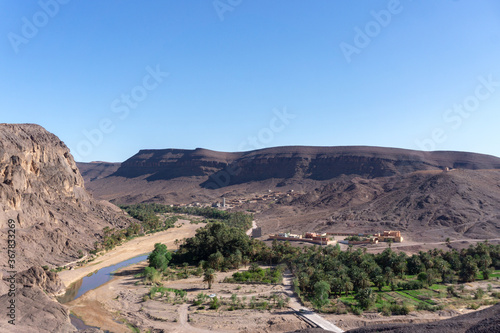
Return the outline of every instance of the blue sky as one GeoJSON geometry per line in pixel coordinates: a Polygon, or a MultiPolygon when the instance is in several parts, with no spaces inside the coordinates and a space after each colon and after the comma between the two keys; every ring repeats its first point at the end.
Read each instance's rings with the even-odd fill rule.
{"type": "Polygon", "coordinates": [[[500,156],[498,128],[500,117],[500,4],[496,1],[345,1],[251,0],[181,1],[94,1],[63,0],[14,1],[0,0],[0,122],[40,124],[61,138],[79,161],[123,161],[143,148],[205,148],[223,151],[233,151],[285,145],[372,145],[413,149],[470,151],[500,156]]]}

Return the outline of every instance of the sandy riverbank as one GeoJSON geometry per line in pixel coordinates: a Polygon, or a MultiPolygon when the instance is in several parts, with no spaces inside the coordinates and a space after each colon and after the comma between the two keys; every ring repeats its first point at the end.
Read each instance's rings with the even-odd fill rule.
{"type": "Polygon", "coordinates": [[[179,220],[176,224],[177,227],[153,234],[133,239],[100,256],[86,265],[73,270],[68,270],[62,271],[58,274],[66,287],[93,272],[102,268],[117,264],[123,261],[145,253],[150,252],[154,249],[154,244],[159,243],[167,244],[168,249],[172,250],[178,248],[175,244],[176,239],[180,240],[194,236],[197,229],[206,225],[202,223],[196,224],[191,224],[185,220],[179,220]]]}
{"type": "Polygon", "coordinates": [[[200,277],[192,276],[186,279],[162,282],[165,287],[187,290],[187,302],[173,302],[172,297],[169,302],[165,297],[144,300],[143,296],[148,293],[151,286],[147,286],[135,283],[143,280],[133,276],[142,270],[146,264],[145,262],[129,266],[118,271],[112,280],[95,289],[88,292],[76,300],[66,304],[74,314],[85,319],[86,324],[99,327],[114,332],[126,332],[128,327],[117,322],[125,321],[143,330],[183,333],[199,333],[216,332],[221,333],[236,332],[253,333],[276,332],[287,332],[309,327],[288,308],[268,310],[248,309],[251,298],[256,297],[255,303],[270,301],[269,296],[273,294],[286,294],[287,290],[286,286],[280,285],[249,285],[221,283],[224,278],[232,275],[234,271],[217,273],[216,281],[210,291],[200,277]],[[210,310],[205,304],[205,310],[191,304],[199,293],[215,293],[220,298],[228,302],[233,294],[245,300],[246,308],[228,312],[227,305],[218,310],[210,310]]]}

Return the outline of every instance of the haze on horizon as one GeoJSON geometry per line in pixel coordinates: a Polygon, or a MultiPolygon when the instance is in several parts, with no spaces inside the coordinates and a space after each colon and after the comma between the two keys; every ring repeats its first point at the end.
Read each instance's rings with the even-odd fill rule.
{"type": "Polygon", "coordinates": [[[0,0],[0,76],[2,123],[38,123],[57,135],[67,144],[78,161],[123,161],[141,149],[181,148],[190,149],[200,147],[218,151],[238,151],[285,145],[337,146],[342,145],[368,145],[411,149],[468,151],[499,156],[497,128],[500,118],[500,3],[492,0],[477,2],[458,1],[426,2],[390,0],[352,3],[347,1],[264,1],[220,0],[200,2],[84,2],[55,0],[16,2],[0,0]]]}

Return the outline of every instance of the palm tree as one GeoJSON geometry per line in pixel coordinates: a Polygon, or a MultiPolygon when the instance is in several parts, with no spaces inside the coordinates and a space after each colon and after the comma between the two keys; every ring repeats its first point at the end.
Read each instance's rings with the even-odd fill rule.
{"type": "Polygon", "coordinates": [[[250,259],[246,256],[245,255],[242,259],[241,263],[244,265],[245,269],[246,269],[248,264],[250,263],[250,259]]]}
{"type": "Polygon", "coordinates": [[[344,279],[343,278],[342,286],[344,287],[342,287],[345,293],[346,297],[348,296],[349,292],[353,290],[353,284],[349,278],[348,277],[344,279]]]}
{"type": "Polygon", "coordinates": [[[208,284],[208,289],[211,289],[212,285],[215,280],[216,276],[215,271],[211,268],[209,268],[205,270],[204,275],[203,282],[207,282],[208,284]]]}

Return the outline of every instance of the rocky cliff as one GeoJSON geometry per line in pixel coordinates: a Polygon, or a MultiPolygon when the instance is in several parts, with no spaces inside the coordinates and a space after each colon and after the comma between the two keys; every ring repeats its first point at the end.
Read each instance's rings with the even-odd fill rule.
{"type": "Polygon", "coordinates": [[[225,172],[231,176],[227,185],[272,178],[307,178],[317,180],[327,180],[343,175],[353,174],[370,178],[389,176],[421,170],[431,170],[447,168],[486,169],[500,168],[500,159],[492,156],[470,153],[438,151],[433,153],[391,148],[355,146],[349,147],[311,147],[291,146],[270,148],[240,153],[229,153],[217,152],[204,149],[188,150],[173,149],[159,150],[143,150],[123,163],[113,175],[131,178],[149,174],[148,180],[169,179],[186,176],[216,176],[218,172],[225,172]]]}
{"type": "Polygon", "coordinates": [[[84,181],[66,145],[56,136],[37,125],[27,124],[16,125],[10,124],[0,124],[0,212],[1,244],[0,266],[5,270],[7,263],[7,248],[8,221],[12,220],[15,226],[16,256],[16,267],[18,271],[36,265],[48,265],[52,267],[76,260],[92,249],[94,242],[100,239],[103,227],[126,227],[131,222],[121,211],[108,203],[96,201],[84,188],[84,181]]]}
{"type": "Polygon", "coordinates": [[[123,203],[139,202],[149,200],[172,203],[190,202],[194,200],[205,201],[235,189],[234,185],[243,185],[238,188],[244,191],[259,191],[276,188],[308,191],[339,178],[357,176],[368,179],[403,175],[418,171],[440,171],[446,169],[500,169],[500,158],[492,156],[472,153],[439,151],[435,152],[425,152],[391,148],[356,146],[344,147],[317,147],[291,146],[270,148],[246,152],[226,153],[204,149],[186,150],[179,149],[143,150],[119,165],[107,163],[82,163],[78,166],[85,171],[85,177],[90,190],[98,197],[123,203]]]}
{"type": "MultiPolygon", "coordinates": [[[[0,305],[3,309],[7,309],[14,298],[15,302],[15,314],[14,326],[6,320],[0,321],[0,332],[45,332],[49,333],[58,332],[72,332],[77,331],[70,322],[69,315],[69,310],[65,306],[53,300],[53,296],[58,293],[64,290],[64,285],[55,272],[48,271],[39,266],[35,266],[25,271],[17,273],[15,277],[16,283],[16,297],[6,294],[0,296],[0,305]]],[[[10,279],[7,275],[4,279],[10,279]]],[[[7,317],[12,321],[13,317],[7,317]]]]}

